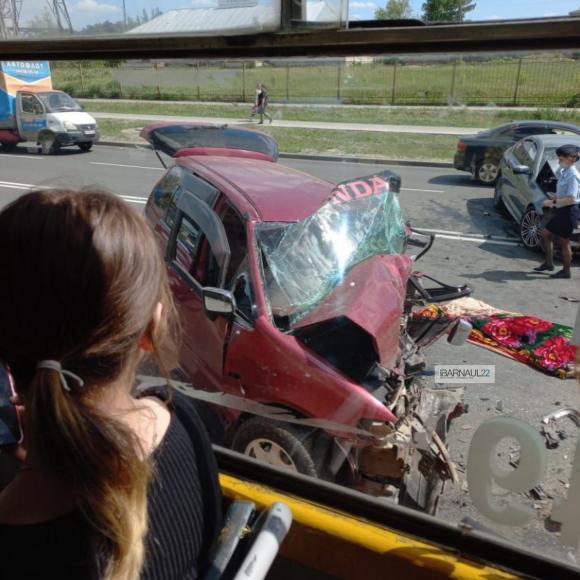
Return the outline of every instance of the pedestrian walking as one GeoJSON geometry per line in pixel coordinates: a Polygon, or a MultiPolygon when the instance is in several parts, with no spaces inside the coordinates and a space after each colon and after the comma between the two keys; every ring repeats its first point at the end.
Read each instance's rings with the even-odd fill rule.
{"type": "Polygon", "coordinates": [[[257,113],[258,105],[258,96],[261,90],[261,86],[260,83],[257,83],[255,91],[254,102],[251,111],[250,117],[254,117],[257,113]]]}
{"type": "Polygon", "coordinates": [[[540,272],[554,270],[553,259],[553,241],[556,236],[560,245],[563,263],[563,269],[550,276],[552,278],[571,278],[571,268],[572,254],[570,244],[570,239],[580,220],[580,174],[575,165],[580,158],[580,147],[573,145],[563,145],[556,150],[560,167],[555,194],[548,194],[548,198],[543,203],[543,208],[553,208],[554,214],[545,226],[541,233],[543,240],[545,256],[544,262],[534,270],[540,272]]]}
{"type": "Polygon", "coordinates": [[[260,119],[259,124],[263,124],[263,120],[264,116],[269,119],[269,123],[272,124],[272,117],[267,113],[268,101],[268,96],[266,88],[263,84],[258,84],[259,91],[257,92],[256,103],[256,112],[260,115],[260,119]]]}

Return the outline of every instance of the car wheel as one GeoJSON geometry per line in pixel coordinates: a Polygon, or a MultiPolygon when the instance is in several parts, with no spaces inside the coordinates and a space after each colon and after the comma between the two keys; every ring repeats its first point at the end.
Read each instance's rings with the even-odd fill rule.
{"type": "Polygon", "coordinates": [[[502,182],[501,175],[499,173],[495,184],[493,201],[494,207],[497,211],[503,214],[507,214],[506,208],[501,194],[502,182]]]}
{"type": "Polygon", "coordinates": [[[79,143],[78,145],[80,150],[83,152],[87,152],[90,151],[93,145],[93,143],[79,143]]]}
{"type": "Polygon", "coordinates": [[[39,144],[43,155],[51,155],[56,153],[60,148],[59,144],[53,134],[49,133],[45,133],[39,137],[39,144]]]}
{"type": "Polygon", "coordinates": [[[5,142],[0,144],[0,150],[6,152],[12,152],[16,150],[17,148],[17,144],[15,143],[7,143],[5,142]]]}
{"type": "Polygon", "coordinates": [[[520,223],[520,237],[525,247],[531,249],[540,250],[542,246],[540,232],[542,228],[541,225],[541,217],[532,206],[525,211],[520,223]]]}
{"type": "Polygon", "coordinates": [[[327,437],[321,431],[301,429],[292,425],[279,423],[258,417],[254,417],[243,422],[236,431],[232,445],[233,449],[245,455],[274,466],[318,478],[326,478],[326,462],[328,447],[327,437]]]}
{"type": "Polygon", "coordinates": [[[499,167],[497,162],[490,160],[484,160],[477,165],[475,173],[476,178],[482,183],[488,185],[492,185],[496,182],[499,172],[499,167]]]}

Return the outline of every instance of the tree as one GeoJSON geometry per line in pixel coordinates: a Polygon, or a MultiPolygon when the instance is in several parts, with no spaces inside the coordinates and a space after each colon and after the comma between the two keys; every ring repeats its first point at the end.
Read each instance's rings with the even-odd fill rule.
{"type": "Polygon", "coordinates": [[[412,18],[413,14],[410,4],[410,0],[388,0],[385,8],[378,8],[375,12],[375,18],[380,20],[403,19],[412,18]]]}
{"type": "Polygon", "coordinates": [[[30,28],[30,34],[34,36],[45,37],[53,37],[61,35],[62,33],[59,29],[56,21],[52,13],[46,5],[42,11],[28,21],[28,28],[30,28]]]}
{"type": "Polygon", "coordinates": [[[474,9],[476,4],[470,0],[426,0],[422,6],[423,12],[423,19],[429,22],[439,21],[460,22],[464,20],[466,14],[474,9]]]}

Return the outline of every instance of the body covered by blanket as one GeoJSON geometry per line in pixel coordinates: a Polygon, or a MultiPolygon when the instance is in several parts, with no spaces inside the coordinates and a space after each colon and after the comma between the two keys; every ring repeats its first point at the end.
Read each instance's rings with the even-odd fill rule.
{"type": "Polygon", "coordinates": [[[571,343],[573,331],[571,327],[550,322],[534,316],[529,316],[501,311],[474,299],[460,299],[441,306],[430,305],[414,313],[413,316],[430,318],[449,317],[455,318],[459,316],[469,321],[474,326],[467,341],[479,345],[526,364],[544,372],[563,379],[573,377],[574,373],[577,347],[571,343]]]}

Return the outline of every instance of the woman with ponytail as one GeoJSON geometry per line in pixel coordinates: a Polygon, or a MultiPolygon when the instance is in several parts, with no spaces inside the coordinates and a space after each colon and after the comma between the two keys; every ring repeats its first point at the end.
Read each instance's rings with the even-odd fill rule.
{"type": "Polygon", "coordinates": [[[176,392],[168,403],[154,396],[138,398],[133,391],[137,365],[150,356],[166,377],[176,364],[175,319],[164,263],[151,231],[143,218],[115,196],[101,192],[36,191],[19,198],[0,212],[0,358],[12,371],[23,419],[25,459],[10,483],[0,492],[0,577],[4,579],[54,578],[83,580],[192,579],[202,572],[212,543],[220,527],[220,500],[216,467],[206,435],[192,406],[176,392]]]}

